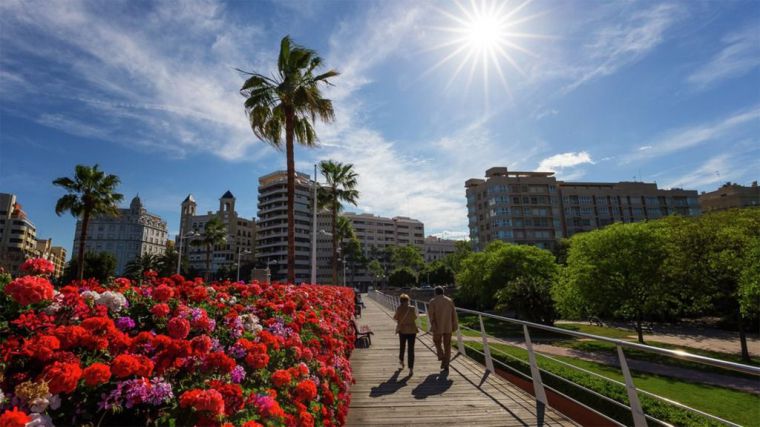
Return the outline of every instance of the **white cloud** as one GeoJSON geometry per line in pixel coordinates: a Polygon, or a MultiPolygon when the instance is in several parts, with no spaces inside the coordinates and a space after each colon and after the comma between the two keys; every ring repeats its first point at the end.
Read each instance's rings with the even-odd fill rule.
{"type": "Polygon", "coordinates": [[[615,19],[616,23],[604,26],[592,34],[592,40],[581,49],[582,53],[578,56],[585,59],[573,66],[561,71],[574,81],[563,88],[565,94],[572,91],[592,80],[613,74],[621,68],[639,61],[655,48],[662,42],[666,32],[682,14],[682,8],[676,4],[668,3],[659,3],[645,10],[641,10],[630,13],[626,10],[621,14],[623,19],[615,19]]]}
{"type": "Polygon", "coordinates": [[[732,33],[723,38],[723,48],[711,58],[709,62],[700,67],[687,77],[687,81],[700,89],[710,86],[718,81],[741,76],[760,66],[760,31],[758,31],[757,22],[740,31],[732,33]]]}
{"type": "Polygon", "coordinates": [[[126,2],[93,3],[73,0],[65,2],[42,3],[13,1],[3,2],[0,40],[4,51],[3,64],[20,55],[39,57],[52,62],[53,67],[29,70],[28,81],[40,82],[36,86],[24,85],[24,95],[51,102],[51,110],[66,100],[67,110],[51,117],[50,113],[26,112],[40,123],[80,136],[88,126],[100,128],[98,132],[88,132],[92,137],[168,151],[180,156],[187,151],[207,151],[230,161],[261,154],[267,148],[256,141],[247,125],[238,91],[243,78],[234,71],[234,67],[262,69],[263,59],[273,54],[258,48],[253,41],[261,39],[261,30],[254,25],[238,26],[227,18],[225,9],[219,2],[209,0],[157,3],[136,20],[115,19],[132,3],[126,2]],[[134,132],[122,132],[125,126],[134,132]]]}
{"type": "Polygon", "coordinates": [[[538,166],[537,171],[560,171],[566,168],[570,168],[584,164],[594,164],[589,153],[585,151],[579,152],[569,152],[557,154],[542,160],[538,166]]]}
{"type": "Polygon", "coordinates": [[[645,146],[641,146],[637,149],[640,151],[645,151],[650,149],[653,148],[651,145],[643,145],[645,146]]]}
{"type": "Polygon", "coordinates": [[[672,131],[657,139],[651,144],[651,148],[644,150],[638,149],[625,157],[624,162],[631,162],[645,158],[662,156],[723,138],[747,125],[753,125],[756,130],[760,124],[760,106],[747,110],[739,111],[712,123],[696,125],[672,131]]]}

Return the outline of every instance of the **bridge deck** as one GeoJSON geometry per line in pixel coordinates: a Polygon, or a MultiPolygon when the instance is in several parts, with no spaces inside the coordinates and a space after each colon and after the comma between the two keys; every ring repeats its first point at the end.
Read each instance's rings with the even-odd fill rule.
{"type": "Polygon", "coordinates": [[[351,389],[352,398],[348,418],[348,426],[382,425],[445,426],[524,426],[547,425],[575,425],[572,421],[550,408],[539,412],[534,398],[502,378],[495,375],[485,376],[483,366],[468,358],[456,355],[456,344],[453,342],[452,359],[448,376],[441,376],[430,334],[418,333],[415,349],[415,362],[414,377],[407,377],[409,369],[399,370],[398,359],[398,337],[395,333],[395,324],[386,308],[369,298],[365,298],[366,308],[357,323],[370,326],[374,333],[371,349],[355,349],[351,358],[353,374],[356,382],[351,389]]]}

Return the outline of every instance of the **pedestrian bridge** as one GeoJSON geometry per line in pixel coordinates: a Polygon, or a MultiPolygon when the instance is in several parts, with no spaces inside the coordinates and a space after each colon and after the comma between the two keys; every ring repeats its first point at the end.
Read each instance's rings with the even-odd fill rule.
{"type": "Polygon", "coordinates": [[[576,425],[573,421],[553,409],[538,403],[533,396],[497,375],[488,375],[481,364],[452,350],[452,359],[448,375],[440,375],[440,363],[436,357],[431,334],[419,332],[415,348],[415,367],[413,377],[408,377],[408,369],[399,370],[398,359],[399,344],[391,309],[370,298],[365,298],[366,307],[357,323],[368,326],[374,331],[371,348],[354,350],[351,359],[353,374],[356,382],[351,389],[351,401],[347,425],[352,426],[380,425],[395,426],[521,426],[552,425],[576,425]]]}

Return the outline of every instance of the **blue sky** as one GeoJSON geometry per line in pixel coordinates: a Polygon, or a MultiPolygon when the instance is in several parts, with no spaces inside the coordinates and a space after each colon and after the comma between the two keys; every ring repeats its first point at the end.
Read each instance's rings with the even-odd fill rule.
{"type": "Polygon", "coordinates": [[[280,38],[286,34],[323,55],[326,64],[343,73],[325,93],[335,101],[336,122],[318,126],[322,148],[296,150],[298,168],[310,173],[313,162],[328,158],[354,163],[360,177],[360,211],[417,217],[425,222],[427,233],[461,234],[467,230],[463,182],[498,164],[517,170],[555,170],[559,179],[593,181],[643,180],[670,187],[711,190],[728,180],[748,184],[760,176],[760,4],[756,1],[512,1],[495,15],[508,17],[509,29],[502,55],[485,67],[455,41],[469,14],[482,3],[429,1],[273,1],[110,1],[90,2],[74,0],[53,2],[4,0],[0,5],[0,192],[15,192],[42,236],[71,249],[75,219],[56,217],[52,209],[61,192],[49,184],[54,178],[72,174],[76,163],[94,164],[121,177],[127,203],[138,192],[149,210],[166,218],[173,233],[178,228],[179,202],[193,192],[201,211],[216,209],[219,197],[229,188],[238,198],[238,213],[255,217],[257,177],[285,166],[284,155],[256,139],[248,127],[238,90],[243,79],[235,68],[271,72],[280,38]]]}

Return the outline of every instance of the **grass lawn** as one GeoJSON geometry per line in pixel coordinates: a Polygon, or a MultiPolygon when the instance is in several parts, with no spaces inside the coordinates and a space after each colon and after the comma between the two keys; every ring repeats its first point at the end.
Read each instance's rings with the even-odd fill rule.
{"type": "MultiPolygon", "coordinates": [[[[760,396],[724,388],[687,382],[657,375],[634,373],[634,381],[637,387],[642,389],[717,416],[743,425],[752,426],[760,426],[760,396]]],[[[539,355],[539,364],[542,369],[571,380],[576,383],[619,401],[627,404],[627,397],[624,388],[588,374],[575,370],[539,355]]],[[[710,425],[714,424],[704,417],[689,412],[654,398],[640,394],[640,399],[646,413],[660,419],[679,425],[710,425]]],[[[600,409],[605,413],[627,423],[631,420],[628,411],[618,409],[614,406],[575,387],[544,374],[543,379],[547,384],[600,409]]],[[[513,346],[498,344],[492,344],[492,356],[528,374],[527,351],[513,346]],[[520,360],[519,362],[500,353],[510,354],[520,360]]],[[[568,357],[554,357],[559,360],[621,382],[625,381],[617,368],[568,357]]],[[[482,344],[468,341],[467,346],[482,351],[482,344]]]]}

